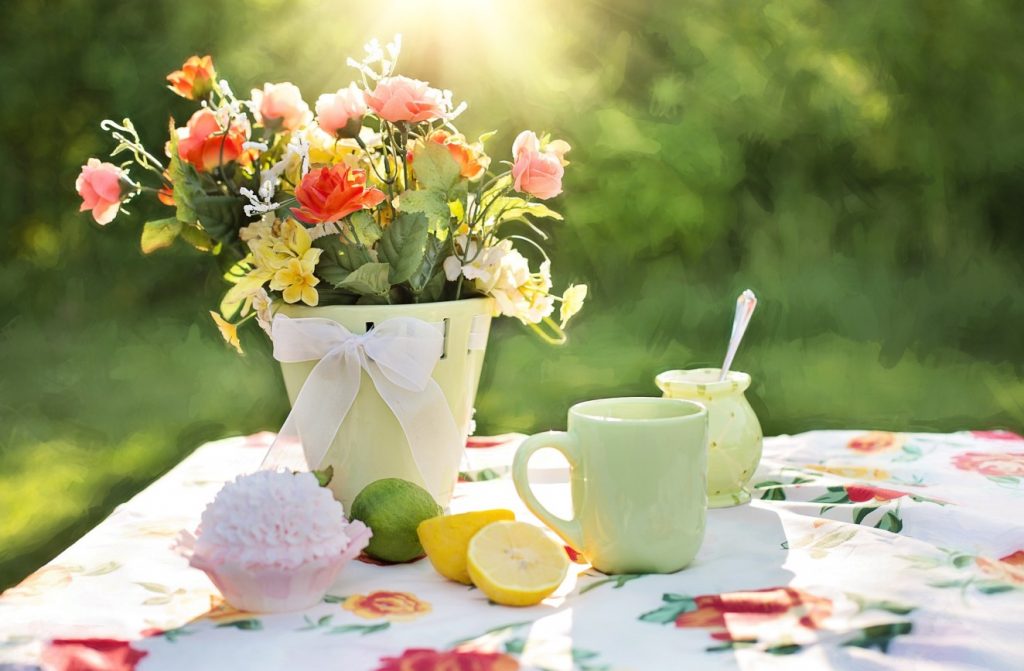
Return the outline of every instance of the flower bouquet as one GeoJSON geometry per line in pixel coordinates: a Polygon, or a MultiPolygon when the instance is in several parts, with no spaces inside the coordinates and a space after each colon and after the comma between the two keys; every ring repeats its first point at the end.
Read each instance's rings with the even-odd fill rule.
{"type": "Polygon", "coordinates": [[[237,98],[225,79],[218,79],[211,56],[193,56],[167,77],[171,91],[201,105],[182,128],[171,125],[162,160],[143,147],[131,121],[101,123],[117,142],[111,156],[128,155],[119,166],[89,158],[75,186],[97,223],[105,225],[139,195],[150,192],[173,211],[168,217],[143,223],[140,246],[147,255],[178,240],[222,259],[230,287],[213,317],[228,343],[241,350],[236,327],[252,318],[269,331],[273,304],[333,305],[422,303],[489,296],[493,315],[514,316],[549,340],[562,341],[567,320],[581,308],[587,286],[570,286],[559,296],[551,292],[550,263],[542,246],[529,237],[506,233],[509,222],[523,222],[542,240],[547,238],[530,219],[563,219],[543,202],[560,194],[568,144],[523,130],[514,141],[509,161],[493,162],[483,148],[493,132],[470,142],[452,123],[466,106],[453,106],[452,93],[394,73],[400,39],[383,47],[372,40],[362,61],[349,60],[361,80],[318,98],[312,111],[294,83],[265,84],[247,99],[237,98]],[[535,272],[514,244],[533,246],[544,258],[535,272]],[[136,180],[133,171],[152,178],[155,187],[136,180]],[[561,304],[558,323],[551,318],[556,302],[561,304]]]}
{"type": "Polygon", "coordinates": [[[143,223],[140,248],[147,254],[180,241],[219,259],[229,287],[213,317],[226,341],[241,352],[237,327],[254,319],[272,338],[294,409],[284,429],[300,438],[310,468],[329,463],[346,464],[331,486],[347,506],[361,485],[381,477],[401,477],[425,484],[441,504],[447,501],[469,425],[491,316],[514,316],[551,343],[563,342],[566,322],[581,308],[588,287],[572,284],[559,295],[552,293],[550,262],[540,242],[547,238],[533,220],[563,218],[543,202],[560,194],[569,144],[525,130],[516,137],[507,160],[492,160],[484,149],[493,132],[469,141],[453,124],[466,105],[454,105],[451,93],[394,73],[401,45],[398,37],[384,47],[371,40],[361,61],[348,59],[359,80],[317,99],[312,111],[294,83],[266,84],[245,99],[236,96],[226,80],[218,78],[211,58],[194,56],[167,77],[171,91],[200,105],[182,128],[171,121],[163,159],[144,148],[131,121],[101,123],[117,143],[111,155],[127,158],[120,166],[89,158],[75,187],[98,224],[106,225],[135,198],[150,193],[168,208],[168,217],[143,223]],[[381,324],[399,317],[430,323],[442,332],[435,347],[432,334],[408,322],[381,324]],[[329,371],[316,362],[338,361],[354,352],[350,368],[329,371]],[[297,401],[304,386],[316,389],[320,400],[297,401]],[[416,357],[430,364],[415,374],[406,369],[416,357]],[[517,245],[542,259],[535,270],[517,245]],[[341,331],[324,333],[322,320],[336,322],[341,331]],[[442,402],[424,401],[439,384],[442,402]],[[425,402],[417,423],[407,416],[425,402]],[[369,375],[375,390],[359,381],[369,375]],[[301,322],[319,333],[294,328],[301,322]]]}

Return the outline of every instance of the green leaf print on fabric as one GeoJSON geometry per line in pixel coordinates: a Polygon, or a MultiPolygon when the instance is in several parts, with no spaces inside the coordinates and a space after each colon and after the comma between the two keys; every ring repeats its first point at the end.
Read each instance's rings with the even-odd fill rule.
{"type": "MultiPolygon", "coordinates": [[[[643,577],[648,574],[621,574],[595,581],[581,587],[578,593],[581,595],[599,587],[614,582],[613,589],[621,589],[624,585],[633,580],[643,577]]],[[[588,572],[580,576],[588,576],[593,575],[588,572]]]]}
{"type": "Polygon", "coordinates": [[[335,626],[327,630],[326,633],[335,635],[339,634],[358,633],[362,635],[366,635],[377,632],[387,630],[391,625],[390,621],[371,625],[364,625],[356,624],[335,626]]]}
{"type": "Polygon", "coordinates": [[[885,513],[882,517],[875,525],[875,528],[899,534],[903,527],[903,523],[897,511],[890,511],[885,513]]]}
{"type": "Polygon", "coordinates": [[[676,621],[679,616],[685,613],[697,610],[697,604],[693,598],[677,594],[668,593],[663,595],[664,605],[652,611],[642,614],[638,619],[642,621],[660,624],[668,624],[676,621]]]}
{"type": "Polygon", "coordinates": [[[217,624],[215,628],[234,628],[245,631],[258,631],[263,629],[262,621],[254,618],[250,618],[248,619],[236,620],[217,624]]]}
{"type": "Polygon", "coordinates": [[[856,637],[842,643],[846,647],[875,648],[884,653],[888,652],[889,645],[897,636],[909,634],[913,628],[912,622],[897,622],[893,623],[876,625],[862,629],[856,637]]]}

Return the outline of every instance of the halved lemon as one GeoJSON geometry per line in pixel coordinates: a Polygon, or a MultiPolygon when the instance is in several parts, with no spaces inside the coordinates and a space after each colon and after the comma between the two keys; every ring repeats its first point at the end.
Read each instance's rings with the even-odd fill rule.
{"type": "Polygon", "coordinates": [[[538,527],[529,523],[513,521],[499,521],[486,526],[470,539],[467,555],[468,571],[473,583],[495,603],[512,606],[528,606],[537,604],[557,589],[566,575],[569,563],[568,558],[563,548],[538,527]]]}
{"type": "Polygon", "coordinates": [[[491,523],[502,520],[515,520],[514,512],[506,509],[493,509],[433,517],[420,523],[417,529],[418,538],[431,563],[437,572],[446,578],[469,585],[471,581],[467,566],[467,552],[470,539],[483,528],[491,523]]]}

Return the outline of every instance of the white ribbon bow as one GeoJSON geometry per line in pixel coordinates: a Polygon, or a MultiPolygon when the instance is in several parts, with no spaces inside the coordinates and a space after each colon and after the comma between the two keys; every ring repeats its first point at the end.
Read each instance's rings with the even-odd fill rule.
{"type": "Polygon", "coordinates": [[[385,320],[363,335],[355,335],[336,322],[320,318],[292,318],[277,314],[272,325],[275,360],[288,363],[318,360],[294,401],[292,409],[260,468],[277,468],[294,459],[286,457],[288,438],[298,438],[310,470],[319,467],[354,401],[360,386],[362,369],[366,371],[381,397],[395,415],[408,441],[414,461],[428,490],[437,497],[450,485],[451,470],[444,467],[451,460],[444,456],[462,447],[459,431],[441,388],[432,378],[433,369],[442,355],[444,340],[441,324],[432,324],[415,318],[401,317],[385,320]]]}

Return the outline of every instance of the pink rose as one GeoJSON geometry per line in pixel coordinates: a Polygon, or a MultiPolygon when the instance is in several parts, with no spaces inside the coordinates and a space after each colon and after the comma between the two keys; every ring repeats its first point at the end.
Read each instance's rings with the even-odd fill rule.
{"type": "Polygon", "coordinates": [[[568,144],[560,140],[551,142],[542,148],[536,134],[531,131],[524,131],[517,136],[513,146],[514,162],[512,172],[515,190],[545,200],[561,194],[565,162],[564,156],[570,149],[568,144]]]}
{"type": "Polygon", "coordinates": [[[82,168],[81,172],[76,181],[76,190],[83,200],[80,211],[91,210],[95,221],[101,225],[105,225],[114,219],[118,211],[122,198],[121,179],[123,172],[119,167],[109,163],[101,162],[95,158],[90,158],[82,168]]]}
{"type": "Polygon", "coordinates": [[[336,93],[320,95],[315,106],[318,124],[324,131],[333,136],[343,135],[353,137],[357,134],[367,107],[363,92],[353,83],[347,88],[339,89],[336,93]]]}
{"type": "Polygon", "coordinates": [[[393,123],[400,122],[419,122],[437,119],[444,116],[446,109],[445,97],[440,90],[431,87],[425,82],[401,76],[382,79],[373,91],[366,95],[366,102],[380,118],[393,123]]]}
{"type": "Polygon", "coordinates": [[[307,122],[311,116],[308,106],[303,100],[299,88],[290,82],[276,84],[266,83],[262,91],[258,89],[252,89],[252,95],[253,107],[258,111],[258,115],[265,126],[271,126],[279,123],[285,130],[292,131],[307,122]]]}

